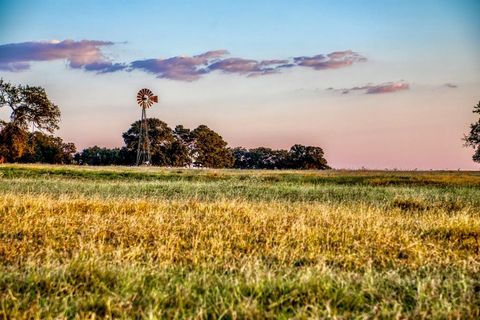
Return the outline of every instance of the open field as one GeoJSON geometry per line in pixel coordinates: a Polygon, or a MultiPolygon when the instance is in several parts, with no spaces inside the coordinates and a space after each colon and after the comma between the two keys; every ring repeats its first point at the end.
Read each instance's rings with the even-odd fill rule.
{"type": "Polygon", "coordinates": [[[91,317],[204,318],[353,318],[480,318],[480,172],[282,171],[197,170],[146,168],[0,165],[0,317],[5,318],[91,317]]]}

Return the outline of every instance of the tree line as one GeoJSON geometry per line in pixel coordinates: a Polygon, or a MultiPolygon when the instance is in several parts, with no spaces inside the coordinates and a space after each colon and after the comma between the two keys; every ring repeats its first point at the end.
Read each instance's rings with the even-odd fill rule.
{"type": "MultiPolygon", "coordinates": [[[[77,153],[75,145],[70,142],[65,142],[59,137],[52,135],[58,129],[61,115],[59,107],[50,101],[45,90],[41,87],[17,85],[13,85],[0,78],[0,108],[8,108],[10,112],[9,121],[0,120],[0,164],[5,162],[104,165],[134,165],[140,129],[140,121],[136,121],[122,135],[125,145],[119,148],[88,147],[77,153]]],[[[172,129],[164,122],[155,118],[148,118],[147,122],[150,145],[152,165],[178,167],[240,168],[245,169],[329,169],[322,148],[315,146],[294,145],[288,150],[275,150],[264,147],[249,149],[239,147],[231,149],[220,135],[205,125],[201,125],[192,130],[179,125],[172,129]]],[[[463,138],[465,146],[474,148],[473,160],[480,163],[480,119],[470,125],[470,132],[463,138]]],[[[480,101],[473,109],[473,113],[480,114],[480,101]]]]}
{"type": "MultiPolygon", "coordinates": [[[[318,147],[295,145],[289,150],[273,150],[269,148],[257,148],[248,150],[241,147],[231,149],[219,134],[203,124],[192,130],[179,125],[172,129],[164,122],[155,118],[148,118],[147,123],[152,165],[160,166],[183,167],[234,168],[249,169],[325,169],[329,168],[322,149],[318,147]]],[[[137,121],[122,135],[125,143],[122,148],[104,148],[96,146],[85,149],[74,157],[75,163],[93,165],[134,165],[137,150],[141,122],[137,121]]]]}
{"type": "MultiPolygon", "coordinates": [[[[52,135],[58,129],[61,115],[59,107],[50,101],[45,90],[41,87],[25,86],[21,85],[15,86],[0,79],[0,108],[10,108],[10,122],[0,120],[0,163],[6,162],[98,165],[135,165],[141,122],[136,120],[122,135],[124,146],[120,148],[108,148],[95,146],[86,148],[78,153],[74,144],[65,142],[59,137],[52,135]]],[[[295,145],[289,150],[274,150],[262,147],[249,150],[241,147],[229,148],[226,141],[217,133],[205,125],[201,125],[192,130],[178,124],[173,130],[164,122],[155,118],[148,118],[147,124],[151,155],[151,164],[158,166],[259,169],[329,169],[323,150],[319,147],[295,145]]]]}

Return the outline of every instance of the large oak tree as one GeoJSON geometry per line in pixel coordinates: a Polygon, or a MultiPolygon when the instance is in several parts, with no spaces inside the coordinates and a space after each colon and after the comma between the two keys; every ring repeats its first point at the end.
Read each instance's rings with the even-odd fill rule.
{"type": "Polygon", "coordinates": [[[10,109],[10,122],[0,121],[0,162],[32,161],[49,162],[54,158],[61,162],[66,161],[71,158],[71,150],[75,150],[73,144],[63,144],[60,138],[45,135],[42,133],[34,134],[35,130],[46,131],[51,133],[57,129],[60,118],[60,111],[59,107],[50,101],[44,89],[40,87],[19,85],[17,86],[11,84],[0,79],[0,108],[6,108],[10,109]],[[53,158],[49,156],[47,161],[45,157],[41,156],[53,151],[56,147],[68,153],[53,158]],[[30,127],[33,133],[28,132],[30,127]],[[45,151],[52,146],[49,152],[45,151]],[[40,150],[34,150],[36,146],[40,150]],[[30,154],[24,157],[28,153],[30,154]]]}
{"type": "Polygon", "coordinates": [[[10,109],[10,122],[14,125],[25,130],[32,126],[40,130],[45,130],[52,133],[59,128],[58,124],[60,120],[60,111],[59,107],[49,100],[44,88],[32,86],[25,86],[21,85],[15,86],[0,79],[0,107],[5,107],[10,109]]]}

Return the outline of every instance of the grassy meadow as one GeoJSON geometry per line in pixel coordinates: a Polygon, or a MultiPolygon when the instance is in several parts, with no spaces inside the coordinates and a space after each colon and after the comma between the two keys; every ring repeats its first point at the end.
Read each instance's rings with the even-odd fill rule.
{"type": "Polygon", "coordinates": [[[154,168],[52,166],[42,165],[0,165],[0,318],[226,318],[336,318],[340,319],[361,318],[480,318],[480,172],[289,171],[202,170],[154,168]]]}

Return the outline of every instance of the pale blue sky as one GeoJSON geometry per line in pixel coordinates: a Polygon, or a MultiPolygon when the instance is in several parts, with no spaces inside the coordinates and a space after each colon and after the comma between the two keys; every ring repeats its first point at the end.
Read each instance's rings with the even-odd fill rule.
{"type": "Polygon", "coordinates": [[[37,40],[64,39],[97,39],[119,42],[128,41],[144,56],[191,54],[219,48],[226,48],[238,55],[260,58],[282,55],[290,56],[338,50],[342,48],[353,48],[361,52],[377,53],[382,57],[397,56],[400,49],[407,49],[413,54],[427,44],[432,53],[440,54],[439,50],[452,50],[456,46],[469,46],[473,49],[480,49],[479,41],[480,23],[478,17],[480,2],[475,0],[467,1],[424,0],[416,1],[373,0],[365,1],[283,1],[279,0],[263,1],[133,1],[121,0],[45,1],[2,0],[1,43],[7,43],[37,40]]]}
{"type": "Polygon", "coordinates": [[[168,58],[182,55],[191,56],[213,50],[226,49],[235,57],[246,59],[289,59],[351,49],[368,60],[340,69],[323,70],[299,67],[273,75],[250,78],[237,74],[209,73],[192,82],[158,78],[141,70],[125,71],[99,75],[79,69],[71,69],[65,60],[29,61],[30,69],[19,72],[0,71],[0,77],[10,81],[44,86],[63,110],[62,128],[58,133],[67,140],[76,142],[80,148],[93,144],[121,146],[121,134],[138,114],[128,99],[142,86],[150,87],[161,95],[162,102],[150,113],[164,120],[171,126],[182,123],[192,127],[204,122],[219,131],[231,145],[287,147],[294,143],[315,144],[325,148],[329,160],[335,167],[410,168],[476,168],[470,158],[470,150],[462,148],[460,138],[474,118],[470,111],[480,97],[480,1],[429,0],[399,1],[130,1],[123,0],[81,1],[48,1],[0,0],[0,61],[2,57],[2,45],[65,39],[111,41],[114,45],[99,48],[110,62],[128,64],[135,60],[168,58]],[[368,85],[375,86],[398,82],[408,83],[408,90],[381,94],[358,94],[354,91],[342,96],[342,89],[368,85]],[[435,131],[446,136],[435,140],[435,131]]]}

